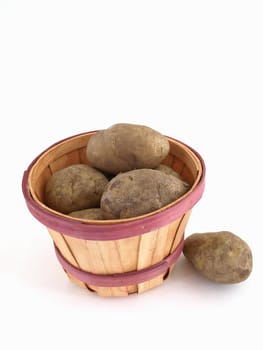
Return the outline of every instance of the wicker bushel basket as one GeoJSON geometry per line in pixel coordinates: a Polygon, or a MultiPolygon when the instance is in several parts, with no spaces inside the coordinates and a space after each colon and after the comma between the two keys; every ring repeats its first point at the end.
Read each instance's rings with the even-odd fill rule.
{"type": "Polygon", "coordinates": [[[22,188],[28,209],[34,217],[46,227],[53,240],[56,255],[65,272],[71,280],[81,286],[102,296],[126,296],[133,293],[141,293],[161,284],[168,276],[176,261],[182,252],[184,239],[184,231],[193,207],[200,199],[204,191],[205,165],[200,155],[190,147],[179,141],[169,137],[170,152],[163,162],[181,174],[182,178],[191,185],[190,191],[176,201],[160,209],[145,215],[128,219],[98,221],[73,218],[50,209],[44,203],[44,190],[46,182],[53,173],[60,169],[73,164],[82,163],[89,164],[86,155],[86,146],[90,137],[98,131],[92,131],[73,136],[58,142],[50,147],[38,156],[29,166],[23,175],[22,188]]]}

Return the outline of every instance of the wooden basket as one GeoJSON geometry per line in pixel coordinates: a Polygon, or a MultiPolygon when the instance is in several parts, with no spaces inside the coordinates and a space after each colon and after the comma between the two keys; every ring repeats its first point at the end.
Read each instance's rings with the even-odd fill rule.
{"type": "Polygon", "coordinates": [[[77,219],[57,212],[44,205],[44,190],[46,182],[53,173],[60,169],[70,165],[80,163],[89,164],[86,154],[86,146],[90,137],[98,131],[94,131],[73,136],[54,144],[42,153],[32,162],[24,173],[22,187],[27,206],[32,215],[48,229],[54,243],[56,255],[63,268],[71,280],[81,286],[102,296],[124,296],[134,293],[141,293],[162,283],[168,275],[182,251],[184,238],[184,233],[192,208],[200,199],[204,191],[205,165],[199,154],[191,148],[178,140],[168,137],[170,145],[170,153],[163,162],[181,174],[182,178],[191,185],[190,190],[178,200],[154,212],[134,218],[102,221],[77,219]]]}

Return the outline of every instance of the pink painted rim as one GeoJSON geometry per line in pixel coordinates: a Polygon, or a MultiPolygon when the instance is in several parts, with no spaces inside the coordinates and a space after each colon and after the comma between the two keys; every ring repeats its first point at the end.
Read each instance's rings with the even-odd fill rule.
{"type": "Polygon", "coordinates": [[[141,269],[141,270],[115,274],[109,275],[95,274],[88,272],[82,270],[75,267],[68,262],[62,255],[55,245],[55,249],[56,255],[58,259],[64,270],[79,280],[89,285],[99,286],[106,287],[118,287],[122,286],[135,285],[149,280],[162,274],[166,272],[171,265],[178,259],[182,251],[184,243],[183,237],[180,242],[174,251],[162,261],[155,264],[147,268],[141,269]]]}
{"type": "Polygon", "coordinates": [[[107,221],[100,225],[96,224],[78,221],[73,219],[60,216],[39,205],[32,197],[29,189],[28,180],[29,174],[31,169],[34,164],[47,150],[61,142],[86,133],[83,133],[69,137],[54,144],[48,148],[35,158],[24,173],[22,181],[22,190],[29,211],[37,220],[47,227],[72,237],[88,240],[113,240],[131,237],[155,230],[174,221],[183,215],[192,208],[201,198],[204,191],[205,183],[205,165],[203,160],[199,153],[184,143],[175,139],[174,140],[189,148],[199,159],[202,165],[202,172],[200,181],[192,191],[174,205],[163,210],[148,216],[135,219],[131,221],[123,222],[115,222],[107,221]]]}

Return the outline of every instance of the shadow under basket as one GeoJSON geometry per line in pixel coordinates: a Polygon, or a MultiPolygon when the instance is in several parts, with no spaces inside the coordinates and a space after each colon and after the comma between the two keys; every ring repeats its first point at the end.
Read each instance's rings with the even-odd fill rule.
{"type": "Polygon", "coordinates": [[[22,188],[28,209],[34,217],[46,227],[52,238],[58,260],[69,278],[75,283],[102,296],[126,296],[133,293],[141,293],[161,284],[168,276],[176,261],[182,252],[184,239],[184,231],[193,207],[200,199],[204,191],[205,175],[205,165],[200,155],[190,147],[183,143],[168,136],[170,146],[170,153],[162,162],[180,173],[181,177],[191,185],[188,192],[177,200],[162,208],[151,213],[133,218],[113,220],[86,220],[73,218],[55,211],[46,206],[44,202],[44,193],[46,182],[54,172],[73,164],[89,164],[86,154],[86,147],[90,137],[98,131],[92,131],[73,136],[58,142],[50,147],[33,160],[23,175],[22,188]]]}

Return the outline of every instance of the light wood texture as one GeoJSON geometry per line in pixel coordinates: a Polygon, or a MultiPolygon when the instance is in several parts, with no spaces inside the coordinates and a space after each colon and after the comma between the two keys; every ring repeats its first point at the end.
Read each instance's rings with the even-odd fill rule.
{"type": "MultiPolygon", "coordinates": [[[[58,233],[57,232],[53,230],[48,228],[48,231],[53,240],[53,241],[55,244],[59,249],[62,255],[66,258],[69,263],[78,268],[80,268],[79,264],[78,264],[77,260],[73,254],[71,248],[70,248],[65,240],[63,235],[58,233]]],[[[82,287],[86,288],[86,284],[74,278],[74,282],[78,281],[78,285],[82,286],[82,287]]]]}
{"type": "Polygon", "coordinates": [[[52,174],[52,173],[49,167],[48,167],[44,169],[41,175],[38,179],[38,181],[35,181],[34,184],[35,195],[38,200],[43,200],[44,196],[45,186],[47,181],[50,177],[52,174]]]}
{"type": "Polygon", "coordinates": [[[79,151],[80,163],[89,165],[89,162],[87,158],[86,151],[86,147],[82,147],[84,148],[80,148],[79,151]]]}
{"type": "Polygon", "coordinates": [[[66,154],[65,154],[52,162],[49,164],[49,168],[50,168],[52,173],[53,173],[66,167],[74,164],[78,164],[80,163],[80,159],[79,150],[75,150],[71,152],[66,154]]]}
{"type": "MultiPolygon", "coordinates": [[[[64,257],[68,261],[74,266],[82,270],[97,274],[104,274],[106,275],[143,269],[161,261],[167,256],[176,248],[182,237],[189,215],[185,215],[183,219],[179,219],[157,230],[146,233],[142,235],[124,239],[112,241],[91,241],[79,239],[64,235],[48,228],[48,230],[54,242],[64,257]]],[[[136,292],[141,293],[158,285],[163,282],[165,273],[148,281],[136,285],[117,287],[100,287],[91,285],[87,285],[69,274],[68,275],[71,280],[81,286],[95,291],[101,296],[124,296],[136,292]]]]}
{"type": "MultiPolygon", "coordinates": [[[[182,238],[183,237],[186,225],[190,216],[190,211],[183,216],[170,224],[161,228],[161,229],[142,235],[140,246],[140,250],[141,254],[139,254],[138,259],[138,270],[152,265],[161,261],[165,258],[176,249],[182,238]]],[[[168,276],[171,270],[170,267],[168,271],[148,281],[138,284],[138,293],[142,293],[159,285],[163,282],[164,278],[168,276]]]]}
{"type": "Polygon", "coordinates": [[[65,272],[70,280],[74,283],[81,287],[85,289],[90,289],[88,290],[92,291],[86,284],[79,280],[69,273],[70,272],[65,271],[65,272]]]}
{"type": "MultiPolygon", "coordinates": [[[[138,236],[120,240],[112,241],[91,241],[78,239],[68,236],[63,235],[53,230],[49,229],[48,230],[54,242],[64,257],[66,259],[74,266],[82,270],[96,274],[104,274],[106,275],[131,271],[136,270],[137,266],[138,245],[140,237],[138,236]]],[[[83,287],[96,291],[100,296],[126,296],[137,291],[137,286],[109,287],[100,287],[91,285],[87,285],[68,274],[69,278],[83,287]]]]}
{"type": "Polygon", "coordinates": [[[170,251],[175,251],[173,250],[177,247],[181,240],[184,234],[185,230],[185,228],[189,219],[191,212],[192,211],[188,211],[179,221],[179,225],[177,227],[175,238],[173,243],[172,250],[170,251]]]}
{"type": "MultiPolygon", "coordinates": [[[[181,218],[159,229],[142,235],[115,241],[91,241],[83,240],[63,235],[53,230],[49,229],[48,230],[54,242],[64,257],[74,266],[82,270],[98,274],[111,274],[139,270],[150,266],[161,261],[175,249],[182,238],[186,224],[190,215],[190,212],[181,218]]],[[[162,284],[165,273],[150,280],[137,285],[118,287],[100,287],[91,285],[87,285],[69,274],[68,275],[71,280],[82,287],[96,291],[99,296],[125,296],[136,292],[141,293],[162,284]]]]}
{"type": "MultiPolygon", "coordinates": [[[[154,235],[152,232],[147,234],[142,235],[140,246],[140,253],[138,259],[138,270],[152,265],[161,261],[165,258],[165,254],[167,241],[168,227],[166,226],[154,231],[154,235]]],[[[141,293],[158,285],[162,283],[163,279],[163,274],[148,281],[138,284],[138,292],[141,293]]]]}
{"type": "Polygon", "coordinates": [[[168,154],[164,160],[163,159],[162,164],[164,164],[170,167],[172,167],[172,166],[174,162],[174,156],[170,154],[168,154]]]}

